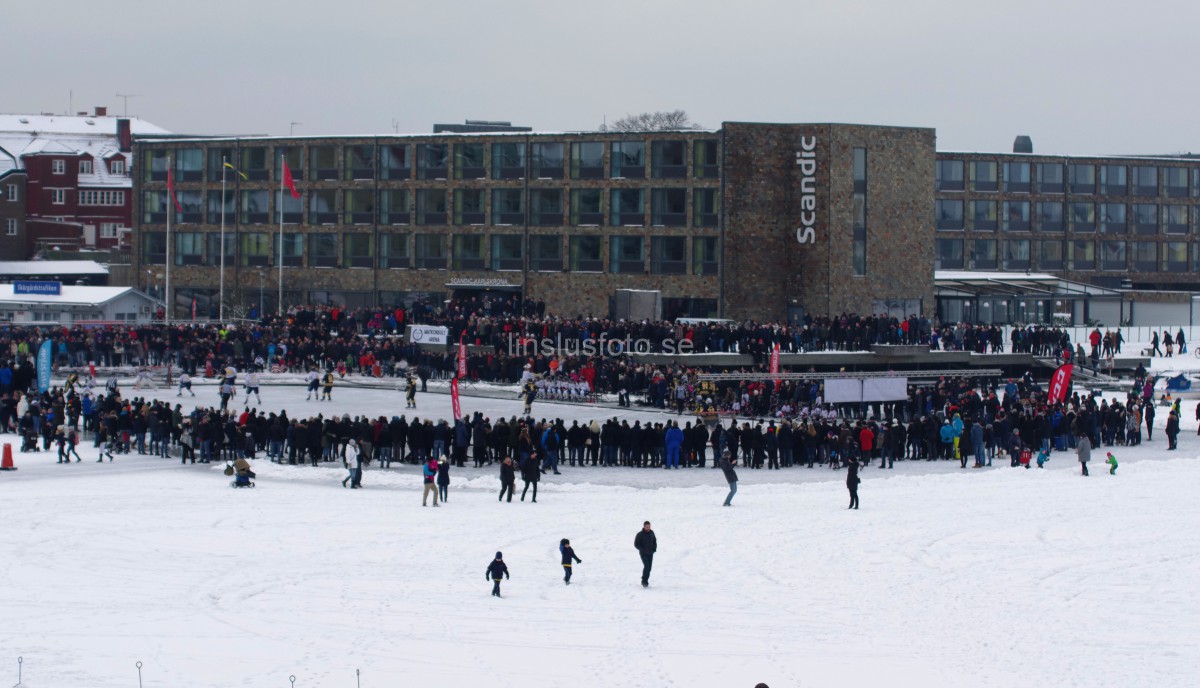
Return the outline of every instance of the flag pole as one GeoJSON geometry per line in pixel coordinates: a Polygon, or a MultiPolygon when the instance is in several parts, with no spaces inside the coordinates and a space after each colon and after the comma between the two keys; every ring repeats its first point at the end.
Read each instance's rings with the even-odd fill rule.
{"type": "MultiPolygon", "coordinates": [[[[171,189],[168,189],[168,196],[167,203],[168,207],[166,229],[165,276],[164,313],[164,324],[169,326],[171,317],[170,300],[171,258],[171,220],[173,205],[173,195],[171,189]]],[[[168,179],[170,181],[172,172],[171,168],[172,162],[170,154],[167,155],[168,179]]]]}
{"type": "Polygon", "coordinates": [[[220,280],[219,303],[219,319],[223,324],[224,318],[225,255],[225,212],[226,190],[226,156],[222,155],[221,204],[220,227],[220,280]]]}
{"type": "Polygon", "coordinates": [[[283,184],[283,174],[284,154],[280,153],[280,165],[277,169],[279,174],[279,195],[278,208],[280,225],[279,226],[279,235],[278,260],[279,264],[278,285],[278,305],[277,316],[282,316],[283,312],[283,241],[284,237],[283,230],[283,212],[282,203],[284,185],[283,184]]]}

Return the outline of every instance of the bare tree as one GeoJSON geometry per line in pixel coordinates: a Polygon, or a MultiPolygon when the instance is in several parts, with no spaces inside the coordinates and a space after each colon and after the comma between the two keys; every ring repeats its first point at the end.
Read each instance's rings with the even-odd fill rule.
{"type": "Polygon", "coordinates": [[[637,132],[646,131],[661,131],[699,129],[700,125],[692,123],[686,111],[682,110],[649,112],[632,115],[628,114],[610,124],[602,125],[599,131],[637,132]]]}

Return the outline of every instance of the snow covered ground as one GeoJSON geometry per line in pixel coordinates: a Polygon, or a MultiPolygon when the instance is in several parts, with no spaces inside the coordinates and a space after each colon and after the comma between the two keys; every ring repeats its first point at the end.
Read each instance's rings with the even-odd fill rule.
{"type": "MultiPolygon", "coordinates": [[[[1193,686],[1200,661],[1200,601],[1190,592],[1200,576],[1200,512],[1192,495],[1200,476],[1193,402],[1185,402],[1180,451],[1168,455],[1162,436],[1142,448],[1117,449],[1122,467],[1110,477],[1098,451],[1085,480],[1071,455],[1055,455],[1045,470],[959,469],[957,463],[902,463],[893,470],[864,469],[860,511],[847,511],[843,473],[824,469],[741,470],[735,508],[720,508],[726,488],[718,470],[570,469],[541,482],[538,503],[496,503],[496,470],[455,470],[448,504],[438,509],[420,507],[420,479],[414,468],[366,472],[363,491],[341,489],[342,469],[257,464],[258,488],[233,491],[219,467],[181,466],[177,461],[125,455],[99,465],[90,446],[82,447],[84,462],[61,467],[50,453],[16,455],[19,471],[0,474],[0,683],[15,681],[16,657],[23,656],[24,687],[134,686],[141,660],[144,686],[291,686],[355,686],[355,669],[361,670],[361,686],[498,686],[790,686],[1193,686]],[[639,586],[640,562],[631,542],[643,519],[652,521],[660,543],[649,590],[639,586]],[[513,572],[500,601],[489,597],[483,569],[499,549],[513,572]],[[569,536],[580,558],[571,587],[563,586],[556,545],[569,536]]],[[[400,414],[400,393],[337,387],[334,403],[303,402],[303,389],[267,387],[264,406],[296,413],[400,414]]],[[[538,403],[534,415],[586,418],[625,414],[642,420],[657,414],[538,403]]],[[[521,410],[516,400],[463,398],[464,411],[508,416],[521,410]]],[[[418,415],[449,416],[449,396],[421,395],[418,415]]],[[[201,402],[212,403],[216,391],[198,388],[201,402]]]]}

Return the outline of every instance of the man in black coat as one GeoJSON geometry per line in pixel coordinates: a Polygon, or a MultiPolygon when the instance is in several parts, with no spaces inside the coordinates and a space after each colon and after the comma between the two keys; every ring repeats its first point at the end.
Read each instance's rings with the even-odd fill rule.
{"type": "Polygon", "coordinates": [[[729,450],[723,450],[719,463],[730,489],[723,506],[727,507],[731,506],[731,500],[736,495],[738,478],[733,466],[734,461],[729,450]]]}
{"type": "Polygon", "coordinates": [[[858,485],[860,481],[858,474],[859,462],[852,454],[848,461],[847,487],[850,495],[850,504],[847,509],[858,509],[858,485]]]}
{"type": "Polygon", "coordinates": [[[645,521],[642,530],[637,533],[634,544],[640,555],[643,565],[641,583],[644,588],[649,586],[649,578],[653,562],[653,558],[657,548],[656,537],[652,529],[649,521],[645,521]]]}

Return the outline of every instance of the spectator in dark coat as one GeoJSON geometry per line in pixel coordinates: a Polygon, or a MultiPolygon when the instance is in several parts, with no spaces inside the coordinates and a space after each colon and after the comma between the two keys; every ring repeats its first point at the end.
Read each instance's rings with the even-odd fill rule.
{"type": "Polygon", "coordinates": [[[515,471],[513,466],[511,457],[505,457],[501,463],[500,474],[500,479],[502,484],[502,488],[497,501],[503,501],[507,491],[508,497],[507,501],[511,502],[515,488],[515,471]]]}
{"type": "Polygon", "coordinates": [[[640,555],[643,565],[641,583],[644,588],[649,586],[649,578],[652,567],[654,555],[657,549],[656,537],[652,529],[649,521],[645,521],[642,530],[636,535],[634,544],[640,555]]]}
{"type": "Polygon", "coordinates": [[[492,579],[493,585],[492,596],[498,597],[502,597],[500,593],[501,577],[510,578],[509,571],[502,557],[502,552],[497,551],[495,558],[489,565],[485,573],[485,580],[492,579]]]}
{"type": "Polygon", "coordinates": [[[847,509],[859,509],[858,486],[860,480],[858,473],[859,464],[857,458],[851,455],[848,461],[847,487],[850,495],[850,504],[847,509]]]}
{"type": "Polygon", "coordinates": [[[722,506],[728,507],[731,506],[731,502],[737,491],[737,484],[738,480],[736,472],[734,469],[734,461],[729,450],[723,450],[719,463],[729,486],[729,492],[722,506]]]}
{"type": "Polygon", "coordinates": [[[521,466],[522,479],[524,483],[524,488],[522,494],[521,501],[524,501],[531,483],[533,487],[532,503],[536,503],[537,491],[537,487],[541,474],[541,470],[538,464],[538,453],[535,451],[531,451],[530,455],[521,466]]]}
{"type": "Polygon", "coordinates": [[[436,481],[440,498],[443,503],[448,501],[449,472],[450,466],[448,461],[443,456],[438,462],[438,467],[436,481]]]}
{"type": "Polygon", "coordinates": [[[1180,424],[1178,415],[1173,409],[1168,416],[1165,431],[1168,441],[1168,450],[1173,450],[1177,449],[1177,438],[1180,432],[1180,424]]]}

